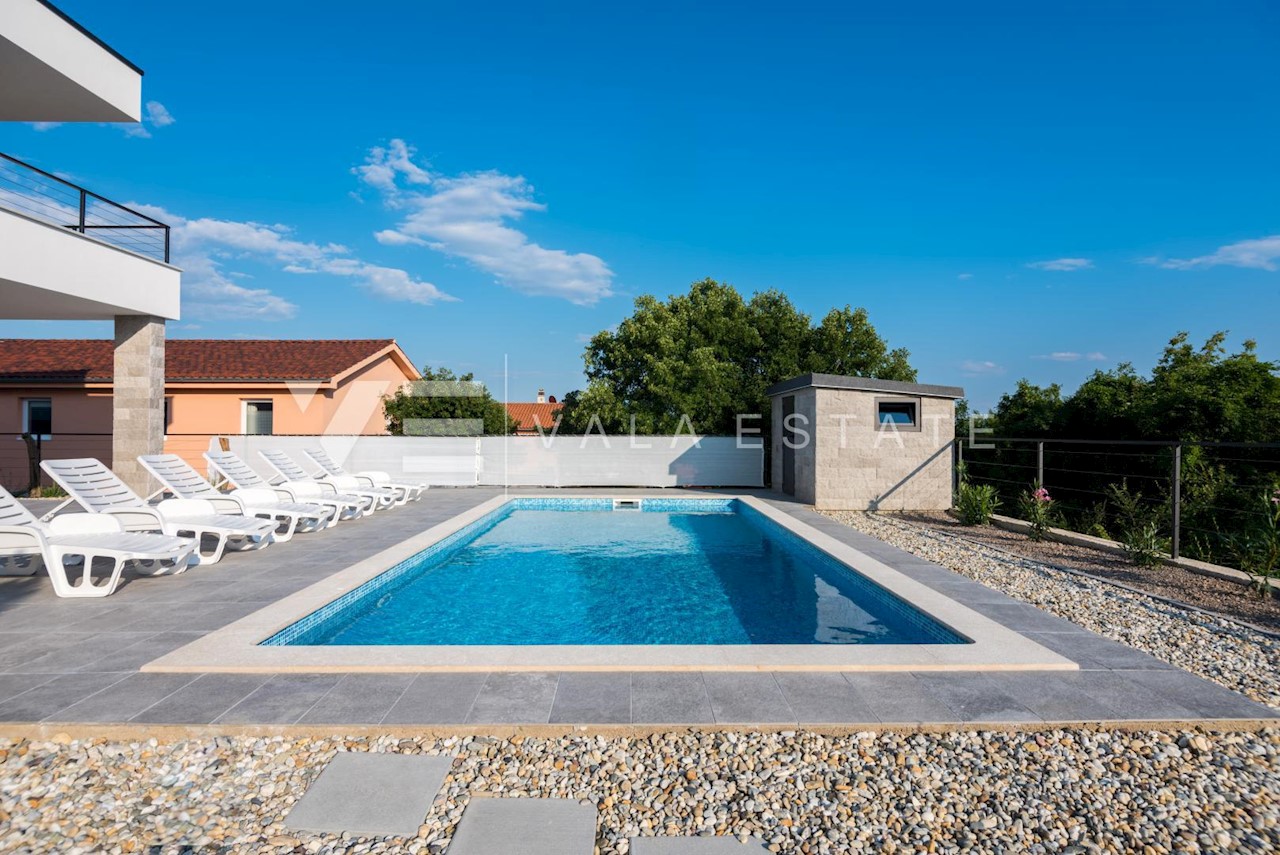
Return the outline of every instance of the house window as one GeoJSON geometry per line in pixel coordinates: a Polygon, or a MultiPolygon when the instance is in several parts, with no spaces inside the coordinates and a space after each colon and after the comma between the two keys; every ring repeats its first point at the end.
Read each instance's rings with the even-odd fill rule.
{"type": "Polygon", "coordinates": [[[876,406],[876,421],[879,426],[891,426],[895,429],[918,429],[919,425],[918,414],[918,402],[914,400],[877,399],[876,406]]]}
{"type": "Polygon", "coordinates": [[[52,407],[51,400],[46,398],[37,399],[22,399],[22,432],[31,434],[46,439],[50,439],[52,432],[52,407]]]}
{"type": "Polygon", "coordinates": [[[250,435],[271,435],[273,431],[273,402],[268,400],[252,400],[244,402],[244,433],[250,435]]]}
{"type": "Polygon", "coordinates": [[[173,410],[173,397],[165,397],[163,400],[163,420],[165,432],[168,433],[168,429],[172,426],[173,410]]]}

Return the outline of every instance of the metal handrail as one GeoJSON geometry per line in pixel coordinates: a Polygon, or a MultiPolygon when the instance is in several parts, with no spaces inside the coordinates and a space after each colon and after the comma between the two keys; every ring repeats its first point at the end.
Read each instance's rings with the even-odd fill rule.
{"type": "Polygon", "coordinates": [[[151,217],[0,151],[0,168],[7,163],[16,165],[19,169],[15,174],[20,178],[32,179],[31,175],[23,175],[25,171],[69,190],[75,194],[76,208],[72,209],[70,202],[59,199],[45,188],[30,187],[11,179],[6,181],[4,172],[0,170],[0,192],[0,206],[21,212],[83,234],[90,232],[104,232],[99,238],[112,246],[142,256],[170,263],[170,226],[151,217]],[[118,233],[138,231],[160,231],[161,239],[154,248],[114,236],[118,233]],[[94,204],[93,217],[107,219],[108,213],[118,216],[122,214],[135,221],[90,222],[91,200],[94,204]],[[27,202],[36,207],[29,207],[18,202],[27,202]],[[75,221],[70,223],[62,221],[69,218],[75,221]]]}

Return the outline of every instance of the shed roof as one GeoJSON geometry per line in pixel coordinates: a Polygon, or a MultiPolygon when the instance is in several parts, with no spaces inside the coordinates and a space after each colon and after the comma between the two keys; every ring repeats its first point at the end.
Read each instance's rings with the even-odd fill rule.
{"type": "Polygon", "coordinates": [[[956,399],[964,397],[964,390],[960,387],[925,384],[861,377],[813,373],[808,373],[774,384],[765,391],[768,396],[773,397],[808,388],[848,390],[956,399]]]}

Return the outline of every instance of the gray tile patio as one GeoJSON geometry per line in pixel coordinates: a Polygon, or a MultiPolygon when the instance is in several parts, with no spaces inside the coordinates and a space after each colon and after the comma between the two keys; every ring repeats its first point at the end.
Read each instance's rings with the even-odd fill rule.
{"type": "Polygon", "coordinates": [[[58,600],[43,576],[0,578],[0,723],[73,722],[258,725],[432,725],[595,724],[682,725],[715,724],[968,724],[988,722],[1068,722],[1276,718],[1270,710],[1121,643],[1107,639],[830,520],[802,506],[769,497],[776,507],[1081,664],[1080,672],[984,673],[740,673],[726,672],[187,675],[138,672],[143,664],[346,567],[355,559],[386,548],[500,494],[496,489],[432,489],[422,502],[256,552],[228,555],[221,564],[170,577],[128,579],[114,596],[101,600],[58,600]]]}

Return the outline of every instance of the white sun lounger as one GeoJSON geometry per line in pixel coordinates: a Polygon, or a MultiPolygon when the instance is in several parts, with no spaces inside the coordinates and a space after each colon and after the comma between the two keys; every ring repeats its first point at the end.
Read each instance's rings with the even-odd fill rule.
{"type": "Polygon", "coordinates": [[[393,507],[396,497],[394,491],[375,487],[361,487],[357,479],[351,478],[319,480],[308,473],[284,451],[277,449],[259,450],[259,455],[277,472],[280,478],[292,483],[309,480],[345,494],[357,496],[367,499],[370,504],[366,509],[366,513],[372,513],[376,510],[393,507]]]}
{"type": "Polygon", "coordinates": [[[298,503],[283,500],[275,490],[262,488],[243,488],[230,493],[222,493],[215,488],[182,458],[175,454],[139,455],[138,461],[175,497],[183,499],[205,499],[221,512],[276,520],[275,538],[276,542],[287,542],[297,532],[303,533],[321,530],[327,527],[336,515],[336,509],[312,503],[298,503]]]}
{"type": "Polygon", "coordinates": [[[41,466],[74,500],[91,513],[109,514],[116,518],[126,531],[160,531],[169,536],[192,536],[199,544],[205,534],[216,538],[216,547],[207,553],[197,548],[199,564],[215,564],[228,546],[234,549],[261,548],[272,542],[276,522],[247,516],[220,514],[209,501],[201,499],[169,499],[151,507],[97,459],[42,460],[41,466]]]}
{"type": "Polygon", "coordinates": [[[151,576],[184,572],[197,546],[193,538],[125,532],[119,521],[109,516],[77,513],[58,516],[43,524],[4,488],[0,486],[0,556],[5,556],[8,565],[2,575],[34,575],[42,563],[31,559],[39,556],[52,583],[56,596],[72,598],[107,597],[115,591],[126,565],[132,562],[141,565],[135,568],[140,574],[151,576]],[[94,583],[91,573],[94,558],[110,559],[113,565],[106,581],[94,583]],[[83,563],[79,582],[73,582],[67,564],[83,563]],[[18,558],[28,559],[19,565],[18,558]]]}
{"type": "Polygon", "coordinates": [[[354,478],[358,483],[371,487],[379,487],[393,490],[396,494],[396,504],[402,506],[408,502],[421,499],[422,495],[430,486],[425,483],[394,482],[388,473],[375,470],[364,470],[354,473],[347,472],[330,457],[326,451],[321,448],[307,448],[302,452],[322,470],[315,477],[333,481],[336,485],[342,483],[339,479],[354,478]]]}
{"type": "Polygon", "coordinates": [[[214,471],[240,489],[254,488],[280,491],[294,501],[319,504],[334,509],[336,519],[346,520],[359,518],[372,502],[365,498],[336,493],[332,486],[309,480],[297,482],[288,482],[272,485],[233,452],[211,451],[202,455],[214,471]]]}

